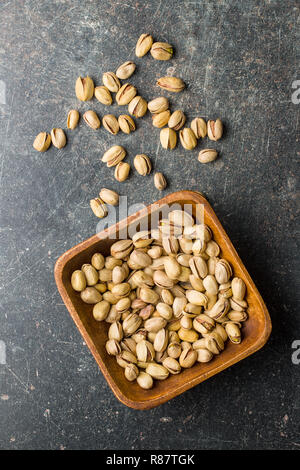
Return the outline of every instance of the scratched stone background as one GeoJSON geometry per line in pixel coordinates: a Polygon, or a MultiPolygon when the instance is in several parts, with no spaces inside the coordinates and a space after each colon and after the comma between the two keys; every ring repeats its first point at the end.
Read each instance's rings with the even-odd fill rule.
{"type": "MultiPolygon", "coordinates": [[[[299,366],[292,363],[292,342],[300,339],[299,304],[299,275],[297,225],[299,190],[297,186],[297,160],[299,156],[299,105],[292,102],[293,82],[299,78],[299,3],[295,0],[134,1],[24,0],[3,0],[0,5],[0,120],[1,188],[1,311],[0,334],[2,353],[0,368],[0,447],[8,449],[299,449],[299,366]],[[156,170],[164,171],[169,183],[166,193],[182,189],[199,190],[206,194],[266,301],[273,321],[273,333],[266,347],[247,359],[158,408],[150,411],[134,411],[120,404],[113,395],[64,306],[54,283],[53,270],[56,259],[66,250],[95,233],[96,221],[89,209],[89,199],[97,194],[102,186],[113,188],[129,198],[129,204],[151,203],[160,197],[151,177],[143,178],[134,173],[122,184],[116,182],[110,169],[99,162],[102,152],[115,142],[126,146],[129,162],[138,153],[147,153],[152,159],[156,170]],[[52,147],[46,154],[38,154],[31,146],[38,131],[65,126],[67,111],[75,107],[83,111],[91,107],[102,116],[109,110],[99,103],[78,103],[74,93],[74,84],[78,75],[90,74],[99,85],[103,72],[116,69],[124,60],[133,59],[136,40],[142,32],[150,32],[157,40],[168,41],[175,46],[175,57],[167,63],[155,61],[149,55],[136,61],[138,70],[131,80],[147,100],[159,95],[154,79],[166,74],[181,76],[188,85],[184,93],[170,97],[172,109],[183,108],[189,120],[198,115],[208,118],[222,117],[226,128],[225,137],[214,145],[220,152],[220,158],[208,166],[197,162],[197,151],[208,143],[200,143],[193,152],[185,152],[179,145],[172,153],[159,147],[158,130],[152,127],[150,115],[138,121],[138,131],[130,136],[111,137],[104,129],[92,131],[81,122],[77,130],[67,132],[68,144],[61,152],[52,147]]],[[[121,113],[114,105],[112,112],[121,113]]]]}

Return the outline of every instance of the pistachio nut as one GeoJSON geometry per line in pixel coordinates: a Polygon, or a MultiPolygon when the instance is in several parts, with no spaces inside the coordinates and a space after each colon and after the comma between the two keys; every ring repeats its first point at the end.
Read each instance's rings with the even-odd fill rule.
{"type": "Polygon", "coordinates": [[[147,103],[145,99],[140,96],[135,96],[130,102],[128,106],[128,111],[129,113],[137,118],[143,117],[146,114],[147,110],[147,103]]]}
{"type": "Polygon", "coordinates": [[[118,284],[123,282],[126,278],[126,272],[123,266],[115,266],[112,271],[112,281],[114,284],[118,284]]]}
{"type": "Polygon", "coordinates": [[[165,258],[164,265],[165,271],[170,280],[175,280],[179,278],[182,270],[182,268],[175,258],[169,256],[165,258]]]}
{"type": "Polygon", "coordinates": [[[114,92],[117,93],[121,86],[121,84],[118,78],[115,73],[111,72],[107,72],[102,75],[102,80],[104,85],[110,92],[114,92]]]}
{"type": "Polygon", "coordinates": [[[185,88],[185,84],[182,79],[175,77],[165,76],[157,80],[156,84],[161,88],[166,90],[170,92],[180,92],[185,88]]]}
{"type": "Polygon", "coordinates": [[[220,321],[228,312],[230,308],[230,304],[227,298],[221,297],[214,305],[210,310],[207,310],[207,315],[214,319],[216,321],[220,321]]]}
{"type": "Polygon", "coordinates": [[[215,141],[219,140],[222,136],[223,132],[223,126],[222,122],[219,118],[215,121],[212,120],[208,120],[207,125],[207,134],[209,139],[215,141]]]}
{"type": "Polygon", "coordinates": [[[80,116],[78,110],[73,109],[69,111],[67,118],[67,127],[72,130],[76,128],[78,124],[80,116]]]}
{"type": "Polygon", "coordinates": [[[105,205],[103,201],[99,198],[95,198],[91,200],[90,201],[90,206],[95,216],[99,218],[103,218],[107,216],[108,213],[105,205]]]}
{"type": "Polygon", "coordinates": [[[137,364],[137,360],[134,354],[131,352],[124,350],[122,350],[116,357],[117,362],[121,367],[125,368],[130,364],[137,364]]]}
{"type": "Polygon", "coordinates": [[[118,163],[115,169],[114,176],[117,181],[121,182],[125,181],[128,177],[130,170],[130,165],[127,163],[122,161],[118,163]]]}
{"type": "Polygon", "coordinates": [[[163,288],[169,289],[173,287],[174,285],[174,281],[168,278],[167,274],[165,272],[160,270],[156,270],[153,275],[153,280],[156,286],[163,288]]]}
{"type": "Polygon", "coordinates": [[[207,134],[207,127],[206,122],[203,118],[199,118],[197,117],[191,121],[191,128],[195,135],[197,139],[204,138],[207,134]]]}
{"type": "Polygon", "coordinates": [[[248,316],[246,312],[244,311],[237,311],[231,310],[227,315],[228,319],[234,322],[243,322],[247,320],[248,318],[248,316]]]}
{"type": "Polygon", "coordinates": [[[147,390],[152,388],[153,384],[153,380],[151,376],[147,373],[144,372],[140,372],[137,378],[137,382],[140,387],[147,390]]]}
{"type": "MultiPolygon", "coordinates": [[[[170,306],[172,306],[174,301],[174,297],[170,291],[164,288],[162,288],[160,295],[163,302],[164,303],[170,306]]],[[[149,255],[149,250],[148,253],[149,255]]]]}
{"type": "Polygon", "coordinates": [[[214,273],[212,274],[215,274],[215,270],[216,264],[219,260],[215,258],[220,254],[220,248],[218,244],[213,240],[211,240],[207,243],[206,248],[206,254],[210,257],[215,259],[213,261],[215,265],[214,268],[214,273]]]}
{"type": "Polygon", "coordinates": [[[142,319],[143,321],[147,320],[151,316],[155,309],[153,305],[150,304],[140,310],[139,315],[142,319]]]}
{"type": "Polygon", "coordinates": [[[240,301],[244,299],[246,292],[246,286],[243,280],[237,277],[234,277],[231,283],[233,298],[239,301],[240,299],[240,301]]]}
{"type": "Polygon", "coordinates": [[[128,256],[132,250],[133,248],[133,244],[132,240],[128,239],[124,240],[120,240],[116,242],[112,245],[110,249],[111,255],[118,259],[122,259],[128,256]]]}
{"type": "Polygon", "coordinates": [[[153,58],[157,60],[163,60],[163,61],[171,59],[173,54],[173,49],[171,45],[167,43],[161,42],[154,42],[152,46],[150,52],[153,58]]]}
{"type": "Polygon", "coordinates": [[[219,287],[219,297],[223,297],[228,298],[232,297],[231,281],[226,283],[222,284],[219,287]]]}
{"type": "Polygon", "coordinates": [[[175,297],[172,307],[175,318],[181,318],[182,315],[185,310],[185,308],[187,304],[187,300],[184,295],[184,297],[175,297]]]}
{"type": "Polygon", "coordinates": [[[193,342],[192,346],[194,350],[198,351],[200,349],[205,349],[206,347],[206,343],[205,338],[201,338],[201,339],[196,340],[198,341],[193,342]]]}
{"type": "Polygon", "coordinates": [[[78,77],[75,85],[75,90],[76,96],[79,100],[84,101],[86,101],[92,99],[94,92],[94,83],[92,79],[88,76],[83,78],[82,77],[78,77]]]}
{"type": "Polygon", "coordinates": [[[215,271],[215,277],[217,281],[219,284],[223,284],[228,282],[232,275],[232,269],[228,261],[224,259],[220,259],[216,264],[215,271]]]}
{"type": "Polygon", "coordinates": [[[197,360],[198,354],[195,350],[191,349],[184,349],[181,354],[179,358],[179,363],[181,367],[185,368],[189,368],[193,366],[197,360]]]}
{"type": "Polygon", "coordinates": [[[99,274],[97,270],[90,264],[86,264],[82,265],[81,269],[85,276],[86,280],[88,286],[91,286],[96,285],[99,279],[99,274]]]}
{"type": "Polygon", "coordinates": [[[160,132],[160,140],[161,144],[164,149],[173,149],[176,147],[177,141],[177,136],[176,132],[172,129],[168,128],[163,128],[160,132]]]}
{"type": "Polygon", "coordinates": [[[116,166],[116,165],[124,159],[126,155],[126,151],[123,147],[118,145],[115,145],[110,148],[104,153],[102,158],[102,162],[106,163],[108,167],[116,166]]]}
{"type": "Polygon", "coordinates": [[[99,271],[99,278],[101,282],[110,282],[112,279],[112,270],[110,269],[104,268],[99,271]]]}
{"type": "Polygon", "coordinates": [[[176,359],[179,357],[182,351],[182,349],[180,343],[176,342],[173,342],[168,345],[167,352],[168,356],[173,358],[176,359]]]}
{"type": "Polygon", "coordinates": [[[179,363],[175,358],[171,357],[167,357],[163,360],[162,365],[172,374],[179,374],[181,371],[181,367],[179,363]]]}
{"type": "Polygon", "coordinates": [[[167,125],[171,114],[169,110],[166,110],[159,113],[153,114],[152,119],[152,123],[154,127],[161,128],[167,125]]]}
{"type": "Polygon", "coordinates": [[[179,131],[179,133],[180,141],[183,147],[187,150],[191,150],[195,148],[197,144],[197,140],[191,128],[185,128],[179,131]]]}
{"type": "Polygon", "coordinates": [[[81,291],[80,295],[82,300],[86,303],[89,304],[95,304],[101,301],[102,299],[102,295],[93,287],[86,287],[85,289],[81,291]]]}
{"type": "Polygon", "coordinates": [[[123,331],[121,323],[118,321],[116,321],[112,323],[111,324],[108,331],[108,335],[109,339],[114,339],[117,341],[121,341],[123,337],[123,331]]]}
{"type": "Polygon", "coordinates": [[[177,110],[173,112],[169,119],[168,123],[168,127],[173,129],[176,131],[177,131],[182,128],[186,121],[186,117],[182,110],[177,110]]]}
{"type": "Polygon", "coordinates": [[[151,265],[152,261],[151,257],[141,249],[135,249],[131,252],[129,260],[130,261],[134,264],[139,266],[139,270],[141,268],[144,268],[151,265]]]}
{"type": "Polygon", "coordinates": [[[118,119],[119,126],[123,133],[124,132],[125,134],[129,134],[137,129],[134,121],[129,115],[120,115],[118,119]]]}
{"type": "Polygon", "coordinates": [[[115,356],[121,353],[121,349],[120,345],[118,341],[114,339],[109,339],[106,343],[105,347],[106,347],[107,354],[115,356]]]}
{"type": "Polygon", "coordinates": [[[117,118],[113,115],[112,114],[108,114],[108,115],[103,116],[102,120],[103,126],[107,131],[113,135],[116,135],[119,131],[119,124],[117,118]]]}
{"type": "Polygon", "coordinates": [[[140,298],[147,303],[154,304],[156,304],[157,303],[159,299],[159,295],[153,290],[147,287],[142,287],[140,290],[140,298]]]}
{"type": "Polygon", "coordinates": [[[167,98],[163,97],[158,97],[148,102],[148,107],[149,111],[153,114],[158,114],[164,111],[168,110],[169,106],[169,102],[167,98]]]}
{"type": "Polygon", "coordinates": [[[111,94],[109,90],[106,86],[102,85],[104,86],[97,86],[94,91],[95,98],[101,103],[108,106],[111,105],[113,100],[111,94]]]}
{"type": "MultiPolygon", "coordinates": [[[[116,310],[119,312],[123,313],[128,311],[131,305],[131,301],[130,301],[129,297],[122,297],[116,304],[116,310]]],[[[126,319],[129,324],[130,316],[129,314],[126,318],[126,319]]],[[[125,333],[124,324],[123,322],[123,327],[125,333]]],[[[131,320],[131,324],[133,322],[132,318],[131,320]]]]}
{"type": "Polygon", "coordinates": [[[48,150],[48,149],[51,144],[51,135],[45,132],[40,132],[36,137],[33,143],[33,148],[38,151],[40,152],[44,152],[48,150]]]}
{"type": "Polygon", "coordinates": [[[137,344],[146,339],[148,335],[148,333],[146,329],[145,328],[141,328],[134,333],[133,333],[132,337],[137,344]]]}
{"type": "Polygon", "coordinates": [[[127,336],[131,336],[140,326],[142,322],[142,318],[138,316],[138,315],[134,313],[130,313],[123,322],[123,327],[124,335],[127,336]]]}
{"type": "Polygon", "coordinates": [[[147,373],[154,378],[158,380],[164,380],[168,377],[169,373],[169,371],[163,366],[159,364],[154,363],[150,363],[146,368],[146,373],[147,373]]]}
{"type": "Polygon", "coordinates": [[[130,284],[126,282],[122,282],[124,283],[116,284],[114,285],[111,290],[112,294],[113,294],[120,298],[128,296],[131,289],[130,284]]]}
{"type": "Polygon", "coordinates": [[[123,338],[123,339],[120,343],[121,348],[124,350],[131,352],[136,355],[136,345],[137,345],[133,338],[123,338]]]}
{"type": "Polygon", "coordinates": [[[131,382],[137,379],[138,375],[139,375],[139,371],[138,367],[134,364],[130,363],[125,368],[125,369],[124,373],[127,380],[131,382]]]}
{"type": "Polygon", "coordinates": [[[71,283],[72,287],[75,291],[79,292],[83,291],[86,287],[87,281],[86,283],[86,278],[84,274],[81,270],[75,270],[72,274],[71,279],[71,283]]]}
{"type": "Polygon", "coordinates": [[[193,324],[192,319],[187,315],[183,315],[180,319],[180,321],[181,327],[187,330],[190,330],[192,328],[193,324]]]}
{"type": "Polygon", "coordinates": [[[162,172],[156,172],[154,176],[154,184],[156,188],[157,189],[161,191],[165,189],[167,185],[167,183],[165,177],[162,172]]]}
{"type": "Polygon", "coordinates": [[[153,39],[151,35],[149,34],[142,34],[139,38],[136,44],[135,53],[137,57],[142,57],[148,53],[151,48],[153,43],[153,39]]]}
{"type": "Polygon", "coordinates": [[[212,360],[213,356],[213,353],[207,349],[198,349],[197,352],[197,361],[201,363],[206,363],[212,360]]]}
{"type": "Polygon", "coordinates": [[[206,295],[201,292],[194,290],[187,290],[186,292],[186,296],[189,302],[195,305],[202,306],[206,307],[208,300],[206,295]]]}
{"type": "Polygon", "coordinates": [[[186,341],[192,343],[198,340],[199,336],[199,335],[196,331],[189,329],[187,329],[180,327],[178,334],[179,338],[183,341],[186,341]]]}
{"type": "Polygon", "coordinates": [[[228,337],[227,333],[224,327],[220,324],[216,324],[215,329],[212,331],[214,331],[220,335],[224,342],[224,344],[226,340],[227,342],[228,337]]]}
{"type": "Polygon", "coordinates": [[[241,332],[239,327],[237,323],[231,322],[226,322],[225,327],[225,329],[230,341],[234,344],[240,344],[241,342],[241,332]]]}
{"type": "Polygon", "coordinates": [[[120,105],[128,105],[135,96],[136,96],[137,92],[136,88],[132,85],[130,83],[126,83],[121,87],[116,95],[116,100],[119,106],[120,105]]]}
{"type": "Polygon", "coordinates": [[[200,151],[198,155],[198,161],[202,163],[208,163],[213,161],[216,160],[216,159],[218,155],[218,151],[214,149],[204,149],[200,151]]]}
{"type": "Polygon", "coordinates": [[[110,310],[111,306],[110,305],[106,300],[102,300],[94,305],[93,310],[93,315],[94,319],[98,321],[102,321],[106,319],[110,310]]]}
{"type": "Polygon", "coordinates": [[[190,342],[186,341],[182,341],[181,346],[183,351],[184,350],[189,350],[193,349],[192,346],[192,344],[190,342]]]}
{"type": "Polygon", "coordinates": [[[247,301],[243,300],[238,300],[234,298],[231,298],[230,301],[230,305],[232,309],[233,310],[242,312],[240,311],[242,311],[248,307],[247,301]]]}
{"type": "Polygon", "coordinates": [[[115,322],[117,322],[121,320],[122,314],[116,310],[116,303],[112,305],[111,306],[110,310],[105,320],[106,322],[111,324],[115,322]]]}
{"type": "Polygon", "coordinates": [[[158,352],[162,352],[166,350],[168,344],[168,340],[169,336],[168,337],[168,332],[166,329],[162,328],[157,332],[155,337],[153,347],[154,345],[154,350],[158,352]]]}
{"type": "Polygon", "coordinates": [[[164,319],[160,317],[152,317],[154,318],[150,318],[144,322],[144,327],[148,332],[152,332],[156,333],[167,325],[167,321],[164,319]]]}
{"type": "Polygon", "coordinates": [[[112,190],[106,188],[102,188],[99,193],[99,197],[106,203],[114,206],[118,205],[119,201],[119,197],[118,193],[112,190]]]}
{"type": "Polygon", "coordinates": [[[95,111],[91,110],[87,110],[83,115],[83,118],[87,125],[93,129],[95,130],[99,128],[100,128],[101,123],[99,118],[95,111]]]}
{"type": "Polygon", "coordinates": [[[115,305],[118,301],[120,299],[109,291],[105,291],[103,295],[103,299],[108,301],[110,304],[115,305]]]}
{"type": "MultiPolygon", "coordinates": [[[[191,255],[184,252],[178,254],[176,259],[180,265],[185,267],[189,267],[189,262],[191,258],[191,255]]],[[[181,246],[181,240],[179,240],[180,248],[181,246]]]]}
{"type": "Polygon", "coordinates": [[[194,256],[189,260],[189,265],[193,275],[199,278],[203,279],[207,276],[208,272],[207,264],[205,260],[200,256],[194,256]]]}
{"type": "Polygon", "coordinates": [[[131,61],[127,61],[118,67],[118,68],[116,72],[116,75],[118,78],[123,80],[129,78],[134,72],[136,68],[136,67],[135,63],[131,61]]]}
{"type": "Polygon", "coordinates": [[[168,322],[167,329],[172,332],[177,332],[181,329],[180,320],[175,318],[173,319],[172,319],[168,322]]]}
{"type": "Polygon", "coordinates": [[[138,154],[140,155],[136,155],[134,159],[134,166],[137,171],[141,176],[145,176],[149,174],[151,171],[152,167],[150,158],[147,155],[143,154],[138,154]]]}
{"type": "Polygon", "coordinates": [[[94,253],[94,254],[91,259],[91,263],[94,267],[95,269],[100,270],[104,267],[105,263],[105,259],[103,255],[100,253],[94,253]]]}
{"type": "Polygon", "coordinates": [[[202,279],[198,277],[193,274],[192,273],[189,277],[189,280],[193,290],[196,290],[200,292],[204,292],[205,290],[202,279]]]}
{"type": "Polygon", "coordinates": [[[215,324],[214,320],[207,315],[203,314],[202,314],[198,316],[193,320],[193,325],[194,329],[203,335],[208,333],[212,331],[214,329],[215,325],[215,324]]]}
{"type": "Polygon", "coordinates": [[[207,349],[214,354],[219,354],[224,348],[224,342],[222,338],[218,333],[214,332],[211,333],[205,337],[205,341],[206,349],[207,349]]]}
{"type": "MultiPolygon", "coordinates": [[[[132,239],[133,243],[136,248],[144,248],[151,244],[153,240],[150,235],[151,235],[151,232],[146,230],[142,231],[140,231],[135,233],[132,237],[132,239]]],[[[149,250],[148,253],[149,257],[150,256],[149,254],[149,250]]]]}
{"type": "Polygon", "coordinates": [[[155,351],[153,345],[148,341],[144,339],[137,343],[136,348],[136,353],[138,361],[145,362],[152,362],[154,358],[155,354],[155,351]]]}
{"type": "Polygon", "coordinates": [[[208,274],[203,280],[203,285],[205,289],[207,292],[208,293],[212,295],[217,295],[218,293],[219,287],[215,278],[213,275],[208,274]]]}

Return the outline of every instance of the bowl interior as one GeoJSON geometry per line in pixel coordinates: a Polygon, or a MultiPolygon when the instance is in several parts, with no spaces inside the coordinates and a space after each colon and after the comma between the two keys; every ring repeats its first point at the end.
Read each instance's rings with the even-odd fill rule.
{"type": "Polygon", "coordinates": [[[127,405],[137,408],[149,408],[179,394],[187,389],[240,360],[261,347],[266,341],[270,333],[270,325],[267,312],[263,302],[254,284],[234,249],[229,239],[209,204],[200,194],[187,191],[174,193],[155,204],[121,222],[118,226],[115,239],[109,238],[111,228],[73,248],[63,255],[58,262],[61,269],[56,269],[56,280],[61,294],[74,320],[95,357],[97,362],[117,397],[127,405]],[[186,369],[180,375],[170,375],[166,381],[155,381],[155,386],[150,390],[144,391],[135,383],[129,383],[124,376],[124,371],[117,363],[114,357],[109,356],[106,351],[105,346],[109,324],[95,321],[92,314],[93,306],[84,303],[81,299],[79,294],[72,289],[70,279],[73,271],[80,268],[85,263],[89,263],[93,254],[99,252],[106,256],[110,254],[110,247],[118,237],[119,231],[127,228],[135,231],[138,222],[143,223],[150,218],[150,214],[155,214],[157,218],[161,217],[161,210],[164,205],[176,203],[181,206],[189,204],[196,219],[197,204],[204,204],[204,221],[212,228],[214,240],[218,243],[222,250],[221,255],[230,262],[234,270],[234,275],[242,278],[246,282],[249,319],[244,324],[242,329],[243,341],[238,345],[234,345],[228,341],[224,351],[210,362],[205,364],[198,363],[190,369],[186,369]]]}

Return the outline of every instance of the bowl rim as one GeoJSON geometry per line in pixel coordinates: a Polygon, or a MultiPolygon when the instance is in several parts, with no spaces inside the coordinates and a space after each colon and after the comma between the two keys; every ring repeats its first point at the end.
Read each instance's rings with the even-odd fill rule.
{"type": "Polygon", "coordinates": [[[122,220],[74,246],[61,255],[56,262],[54,270],[54,275],[57,287],[62,299],[88,347],[93,355],[100,369],[116,397],[124,404],[129,407],[136,409],[149,409],[159,405],[175,397],[205,380],[249,356],[263,347],[267,341],[271,333],[272,325],[269,313],[263,300],[251,277],[243,263],[219,220],[207,199],[200,192],[188,190],[183,190],[171,193],[122,220]],[[100,240],[106,238],[114,231],[120,231],[137,219],[142,218],[151,213],[152,209],[184,199],[197,203],[204,204],[204,210],[209,213],[218,228],[219,234],[226,246],[232,253],[241,270],[247,281],[251,286],[256,298],[260,305],[264,326],[262,333],[250,344],[248,348],[216,366],[206,373],[202,373],[186,382],[179,384],[172,389],[159,396],[141,401],[135,401],[125,395],[121,390],[108,370],[104,362],[93,341],[90,337],[75,308],[64,285],[62,276],[65,265],[75,256],[100,240]]]}

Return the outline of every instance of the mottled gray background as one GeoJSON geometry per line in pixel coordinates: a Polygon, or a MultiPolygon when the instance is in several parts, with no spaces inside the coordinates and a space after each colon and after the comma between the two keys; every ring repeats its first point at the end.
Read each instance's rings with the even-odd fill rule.
{"type": "Polygon", "coordinates": [[[0,340],[6,344],[6,364],[0,364],[0,446],[9,449],[252,449],[256,448],[299,449],[299,366],[292,363],[292,342],[300,338],[297,278],[297,169],[300,106],[291,102],[293,80],[298,80],[299,22],[299,3],[295,0],[257,0],[158,1],[2,0],[0,6],[0,85],[1,221],[1,307],[0,340]],[[112,171],[99,162],[102,152],[114,143],[121,143],[128,151],[128,162],[135,154],[145,152],[153,159],[155,170],[163,170],[170,183],[165,193],[183,189],[200,190],[206,194],[266,301],[273,321],[273,332],[268,345],[256,354],[160,407],[150,411],[134,411],[120,404],[110,390],[63,304],[54,283],[53,270],[56,259],[66,250],[95,233],[96,221],[89,209],[89,200],[104,185],[129,196],[129,203],[150,203],[160,197],[151,177],[143,178],[134,173],[123,185],[114,180],[112,171]],[[97,102],[77,103],[74,91],[76,76],[90,74],[99,85],[103,72],[116,69],[124,60],[133,59],[136,40],[142,32],[150,32],[157,40],[170,41],[176,49],[174,59],[166,63],[155,61],[149,56],[137,60],[137,73],[130,79],[147,100],[161,93],[155,86],[155,79],[168,73],[182,77],[188,85],[186,91],[171,98],[172,109],[183,108],[190,119],[198,115],[208,118],[221,117],[226,125],[225,137],[214,146],[220,150],[220,159],[211,165],[200,165],[196,153],[207,144],[202,142],[192,153],[179,147],[171,153],[159,147],[159,131],[151,126],[151,116],[138,121],[138,131],[130,136],[111,136],[103,129],[94,132],[81,122],[77,131],[67,132],[68,144],[61,152],[52,147],[45,155],[35,152],[31,145],[38,131],[66,125],[67,111],[74,107],[82,111],[92,107],[102,116],[109,110],[97,102]]]}

